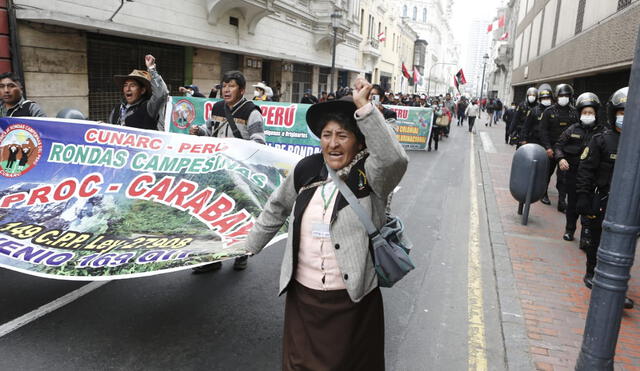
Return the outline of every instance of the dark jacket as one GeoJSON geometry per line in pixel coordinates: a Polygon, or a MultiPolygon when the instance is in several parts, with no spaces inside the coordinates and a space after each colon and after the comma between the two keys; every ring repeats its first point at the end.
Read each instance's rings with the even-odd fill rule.
{"type": "Polygon", "coordinates": [[[539,127],[540,137],[540,144],[546,149],[553,149],[553,147],[562,133],[564,131],[570,126],[579,122],[579,116],[575,108],[569,105],[563,107],[556,103],[549,107],[543,112],[539,127]]]}
{"type": "Polygon", "coordinates": [[[0,110],[0,116],[5,117],[45,117],[46,115],[40,106],[36,103],[30,100],[26,100],[23,96],[18,103],[12,107],[7,109],[4,105],[1,105],[0,110]]]}
{"type": "Polygon", "coordinates": [[[524,126],[522,132],[522,140],[528,143],[534,143],[539,144],[541,143],[540,136],[540,121],[544,112],[546,108],[543,104],[535,104],[530,110],[530,114],[525,118],[524,126]]]}
{"type": "Polygon", "coordinates": [[[509,133],[513,136],[517,136],[518,138],[522,138],[524,134],[523,131],[525,122],[532,108],[536,106],[539,103],[535,102],[530,105],[526,99],[516,107],[514,115],[510,125],[509,133]]]}
{"type": "Polygon", "coordinates": [[[164,130],[163,118],[161,114],[169,93],[167,87],[162,78],[155,69],[149,70],[152,78],[151,83],[151,96],[141,98],[133,104],[128,105],[124,99],[113,108],[107,121],[111,124],[150,130],[164,130]]]}
{"type": "Polygon", "coordinates": [[[581,123],[577,123],[572,125],[560,135],[560,136],[554,147],[555,157],[557,161],[563,159],[567,160],[570,165],[570,171],[577,168],[579,164],[581,155],[593,136],[598,133],[604,131],[604,127],[600,125],[586,126],[581,123]]]}
{"type": "Polygon", "coordinates": [[[608,193],[613,173],[617,152],[620,135],[615,129],[608,129],[600,133],[594,134],[588,145],[584,150],[580,157],[576,188],[578,194],[594,195],[596,188],[599,194],[608,193]]]}

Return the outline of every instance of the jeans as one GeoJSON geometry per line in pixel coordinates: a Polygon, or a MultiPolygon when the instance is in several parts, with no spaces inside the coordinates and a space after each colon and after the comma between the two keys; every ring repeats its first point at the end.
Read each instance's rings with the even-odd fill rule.
{"type": "Polygon", "coordinates": [[[476,117],[474,116],[468,116],[469,132],[473,132],[472,131],[475,121],[476,117]]]}

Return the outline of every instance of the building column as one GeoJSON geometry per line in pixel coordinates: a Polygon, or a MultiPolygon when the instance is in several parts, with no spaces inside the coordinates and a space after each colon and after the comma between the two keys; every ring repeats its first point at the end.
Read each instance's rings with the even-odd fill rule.
{"type": "Polygon", "coordinates": [[[319,97],[320,96],[319,85],[319,81],[320,67],[316,65],[315,64],[312,68],[312,77],[311,86],[312,94],[319,97]]]}

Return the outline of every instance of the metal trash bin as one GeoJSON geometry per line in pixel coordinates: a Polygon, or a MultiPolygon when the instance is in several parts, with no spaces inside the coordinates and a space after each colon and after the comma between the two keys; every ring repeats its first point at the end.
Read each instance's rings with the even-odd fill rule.
{"type": "Polygon", "coordinates": [[[545,194],[547,187],[547,180],[549,163],[549,159],[545,150],[541,145],[529,143],[522,146],[516,151],[513,157],[511,168],[510,181],[510,191],[512,195],[519,203],[518,214],[523,215],[522,222],[523,226],[527,224],[530,204],[540,200],[545,194]]]}

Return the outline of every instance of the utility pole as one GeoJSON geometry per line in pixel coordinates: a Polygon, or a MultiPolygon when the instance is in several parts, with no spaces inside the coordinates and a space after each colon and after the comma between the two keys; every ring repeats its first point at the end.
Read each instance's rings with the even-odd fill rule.
{"type": "Polygon", "coordinates": [[[638,37],[632,68],[624,120],[626,124],[621,135],[609,196],[609,201],[603,224],[603,231],[597,255],[597,262],[581,350],[576,365],[577,371],[606,370],[613,370],[615,350],[619,333],[624,302],[634,258],[637,236],[640,230],[640,176],[637,165],[640,161],[640,152],[637,145],[640,139],[640,39],[638,37]]]}

